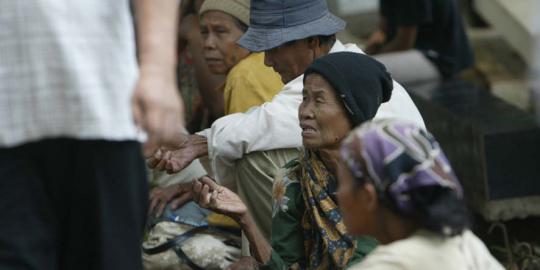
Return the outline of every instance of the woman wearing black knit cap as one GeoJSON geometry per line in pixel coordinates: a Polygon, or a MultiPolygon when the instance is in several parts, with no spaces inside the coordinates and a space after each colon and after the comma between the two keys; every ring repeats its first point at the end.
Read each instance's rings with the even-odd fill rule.
{"type": "Polygon", "coordinates": [[[389,100],[392,92],[392,80],[383,65],[368,56],[355,53],[344,52],[330,54],[315,61],[305,72],[303,95],[303,101],[299,108],[299,116],[304,148],[300,157],[286,165],[282,175],[275,180],[272,231],[272,243],[266,242],[252,221],[251,216],[245,205],[234,193],[206,178],[193,183],[193,198],[201,205],[230,216],[239,222],[250,243],[252,254],[262,269],[342,269],[360,260],[378,244],[373,238],[361,237],[355,240],[347,232],[335,197],[336,185],[335,176],[339,165],[339,147],[341,142],[353,127],[373,118],[381,104],[389,100]]]}

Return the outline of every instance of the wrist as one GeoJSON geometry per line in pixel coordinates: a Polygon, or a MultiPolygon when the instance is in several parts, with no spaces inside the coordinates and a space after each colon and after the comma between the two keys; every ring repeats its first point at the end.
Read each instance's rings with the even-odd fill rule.
{"type": "Polygon", "coordinates": [[[198,135],[194,134],[196,135],[189,135],[187,142],[188,143],[193,147],[194,158],[197,158],[208,155],[208,148],[207,141],[206,137],[198,135]]]}
{"type": "Polygon", "coordinates": [[[164,63],[151,62],[147,63],[142,63],[139,67],[139,71],[140,77],[150,76],[155,78],[159,78],[174,79],[175,74],[175,70],[174,65],[166,64],[164,63]]]}
{"type": "Polygon", "coordinates": [[[239,225],[243,228],[243,230],[249,229],[254,223],[254,222],[250,214],[246,211],[245,213],[240,214],[235,217],[235,219],[239,225]]]}

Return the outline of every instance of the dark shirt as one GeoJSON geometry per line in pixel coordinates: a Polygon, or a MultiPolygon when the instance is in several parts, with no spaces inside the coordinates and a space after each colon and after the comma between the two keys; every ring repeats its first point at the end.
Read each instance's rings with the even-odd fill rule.
{"type": "Polygon", "coordinates": [[[437,66],[444,78],[452,77],[464,69],[473,65],[474,61],[474,56],[463,26],[462,20],[456,0],[380,0],[380,7],[381,15],[386,18],[388,25],[387,34],[389,42],[395,37],[398,27],[417,26],[418,32],[414,47],[420,51],[437,66]]]}

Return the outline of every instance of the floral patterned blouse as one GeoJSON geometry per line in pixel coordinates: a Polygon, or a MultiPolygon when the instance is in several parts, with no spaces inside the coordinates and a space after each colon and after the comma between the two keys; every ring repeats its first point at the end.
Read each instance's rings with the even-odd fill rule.
{"type": "MultiPolygon", "coordinates": [[[[274,201],[272,215],[272,235],[271,240],[272,252],[270,260],[260,269],[284,270],[289,269],[303,269],[301,266],[306,259],[304,244],[303,230],[301,224],[305,209],[305,206],[299,181],[288,176],[284,176],[275,180],[273,192],[274,201]]],[[[368,237],[359,237],[357,241],[356,251],[353,257],[348,264],[349,266],[358,263],[370,252],[376,247],[378,243],[374,238],[368,237]]]]}

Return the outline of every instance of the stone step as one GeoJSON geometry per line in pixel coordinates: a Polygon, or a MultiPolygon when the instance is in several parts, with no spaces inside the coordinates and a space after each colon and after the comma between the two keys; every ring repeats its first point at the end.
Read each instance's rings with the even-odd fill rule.
{"type": "Polygon", "coordinates": [[[500,33],[505,39],[518,53],[529,66],[534,66],[535,52],[535,47],[540,38],[540,20],[537,13],[540,8],[540,0],[475,0],[475,8],[480,15],[500,33]]]}

